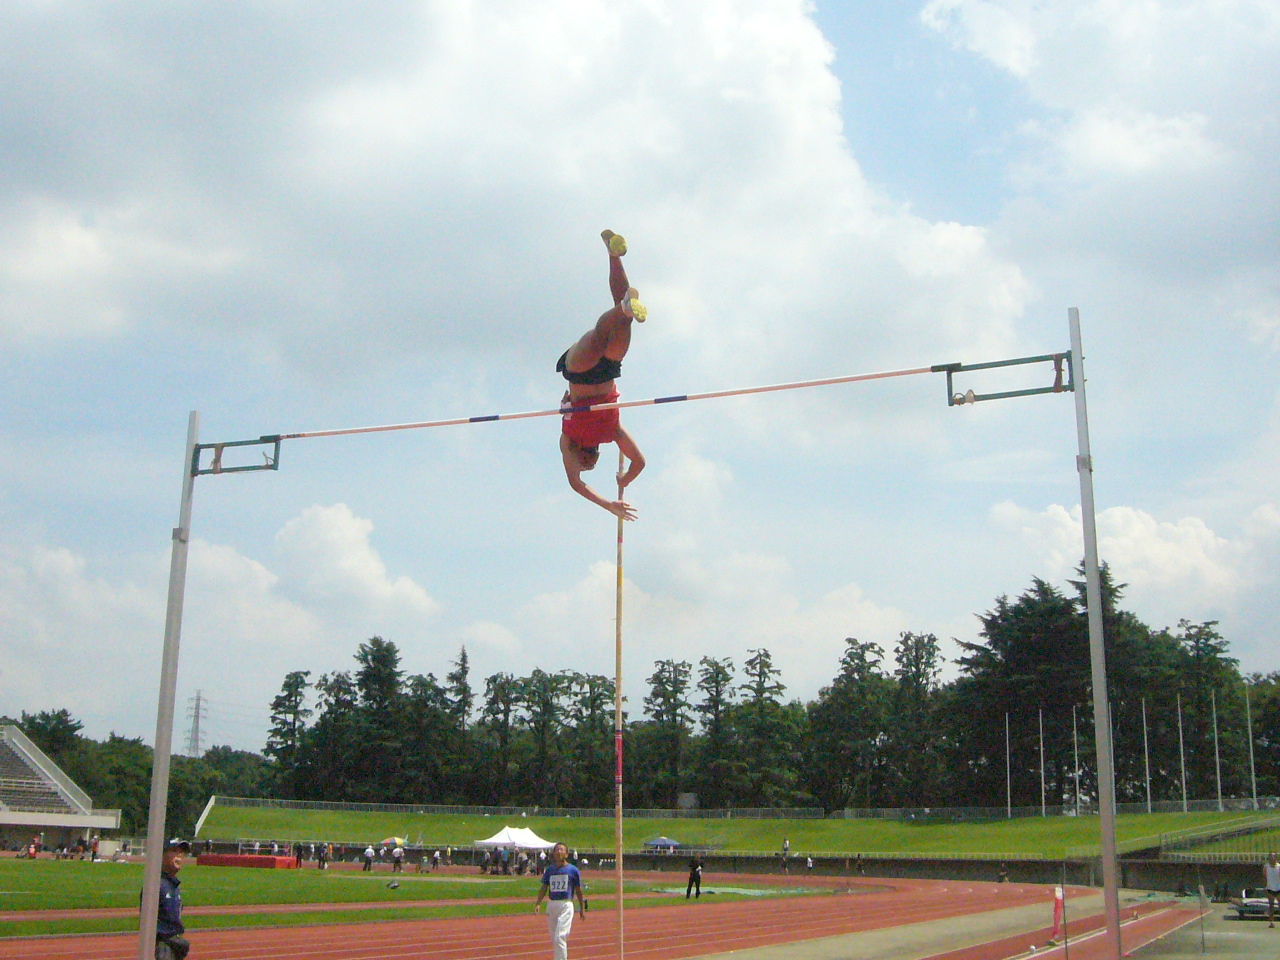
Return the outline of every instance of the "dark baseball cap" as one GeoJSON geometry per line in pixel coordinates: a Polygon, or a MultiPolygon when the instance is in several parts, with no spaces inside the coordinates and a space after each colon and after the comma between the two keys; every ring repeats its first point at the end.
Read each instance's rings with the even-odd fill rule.
{"type": "Polygon", "coordinates": [[[179,838],[172,838],[165,845],[165,850],[180,849],[190,853],[191,847],[190,842],[179,838]]]}

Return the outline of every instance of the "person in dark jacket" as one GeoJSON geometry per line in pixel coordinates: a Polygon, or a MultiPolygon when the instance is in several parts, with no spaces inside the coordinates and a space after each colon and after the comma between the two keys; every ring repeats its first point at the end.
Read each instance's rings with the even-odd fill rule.
{"type": "Polygon", "coordinates": [[[190,950],[190,943],[184,938],[185,928],[181,917],[182,911],[181,883],[177,876],[191,847],[187,841],[174,838],[167,843],[163,855],[156,928],[156,960],[185,960],[190,950]]]}
{"type": "Polygon", "coordinates": [[[695,899],[700,898],[703,869],[703,864],[700,858],[696,856],[690,860],[689,875],[686,890],[686,899],[689,899],[692,893],[695,899]]]}

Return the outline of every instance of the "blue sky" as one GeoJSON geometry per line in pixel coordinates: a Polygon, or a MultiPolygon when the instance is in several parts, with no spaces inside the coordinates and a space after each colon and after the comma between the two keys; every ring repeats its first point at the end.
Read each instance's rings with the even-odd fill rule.
{"type": "MultiPolygon", "coordinates": [[[[68,707],[91,733],[152,737],[169,556],[188,410],[201,411],[201,441],[546,408],[559,400],[553,360],[608,304],[601,228],[629,236],[628,268],[653,317],[637,331],[620,386],[628,399],[1067,350],[1069,306],[1082,314],[1102,556],[1128,586],[1128,606],[1155,628],[1215,618],[1246,671],[1277,670],[1278,425],[1274,367],[1280,340],[1276,156],[1280,14],[1267,3],[965,0],[870,4],[612,2],[344,4],[57,4],[20,0],[5,7],[0,34],[0,222],[0,712],[68,707]]],[[[654,660],[772,651],[793,696],[810,698],[830,679],[847,635],[891,647],[902,629],[975,640],[978,614],[1039,576],[1063,586],[1082,555],[1072,400],[1049,396],[949,410],[939,376],[624,411],[651,464],[629,493],[641,516],[627,531],[626,688],[636,711],[654,660]]],[[[375,633],[399,644],[407,671],[444,674],[465,643],[477,688],[495,670],[613,671],[613,521],[565,485],[551,419],[285,443],[280,471],[197,480],[178,711],[199,691],[208,702],[204,742],[261,747],[269,702],[287,671],[345,669],[357,644],[375,633]]]]}

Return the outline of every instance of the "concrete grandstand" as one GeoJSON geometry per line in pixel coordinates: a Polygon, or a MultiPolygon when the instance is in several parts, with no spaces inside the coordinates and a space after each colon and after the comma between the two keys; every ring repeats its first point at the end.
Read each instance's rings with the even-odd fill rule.
{"type": "Polygon", "coordinates": [[[14,725],[0,726],[0,847],[6,850],[25,849],[34,837],[39,836],[45,849],[101,835],[103,831],[119,829],[121,814],[119,810],[95,809],[89,796],[14,725]]]}

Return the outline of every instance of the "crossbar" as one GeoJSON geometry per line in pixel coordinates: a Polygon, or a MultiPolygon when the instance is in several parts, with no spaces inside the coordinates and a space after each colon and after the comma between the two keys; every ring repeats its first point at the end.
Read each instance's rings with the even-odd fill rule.
{"type": "Polygon", "coordinates": [[[654,398],[630,401],[624,401],[505,414],[496,414],[375,426],[322,430],[260,437],[261,442],[361,434],[437,427],[504,420],[502,421],[561,415],[567,412],[583,412],[746,395],[907,376],[928,373],[943,372],[949,365],[935,365],[926,367],[844,376],[779,384],[654,398]]]}

